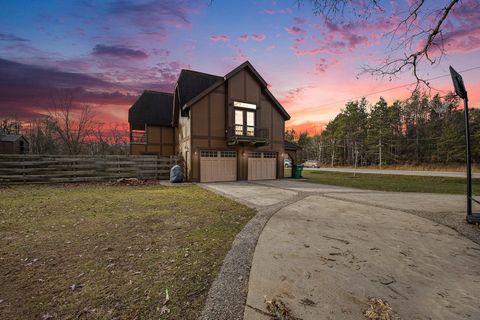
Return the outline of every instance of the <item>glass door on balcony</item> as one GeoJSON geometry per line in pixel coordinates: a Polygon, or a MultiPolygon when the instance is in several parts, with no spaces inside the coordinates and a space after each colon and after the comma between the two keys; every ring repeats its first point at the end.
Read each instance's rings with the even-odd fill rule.
{"type": "Polygon", "coordinates": [[[243,115],[244,111],[240,110],[235,110],[235,135],[239,136],[243,135],[243,131],[244,119],[243,115]]]}
{"type": "Polygon", "coordinates": [[[254,136],[255,117],[255,113],[252,111],[245,111],[246,115],[246,135],[249,136],[254,136]]]}
{"type": "Polygon", "coordinates": [[[255,111],[238,110],[239,109],[235,110],[235,135],[240,136],[251,136],[251,137],[255,136],[255,111]]]}

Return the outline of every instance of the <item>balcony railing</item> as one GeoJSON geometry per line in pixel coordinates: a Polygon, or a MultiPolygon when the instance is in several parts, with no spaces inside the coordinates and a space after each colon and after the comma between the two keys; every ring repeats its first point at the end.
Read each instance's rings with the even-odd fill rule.
{"type": "Polygon", "coordinates": [[[254,126],[240,125],[235,125],[228,128],[227,133],[227,139],[229,144],[232,145],[241,143],[258,144],[264,144],[268,143],[269,133],[267,128],[259,128],[254,126]]]}

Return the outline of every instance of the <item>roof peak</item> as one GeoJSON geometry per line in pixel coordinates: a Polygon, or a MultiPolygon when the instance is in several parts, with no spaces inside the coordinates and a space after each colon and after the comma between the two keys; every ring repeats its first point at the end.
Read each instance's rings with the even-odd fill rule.
{"type": "Polygon", "coordinates": [[[216,77],[220,78],[224,78],[221,76],[208,73],[195,70],[187,69],[181,69],[180,75],[184,72],[190,72],[199,74],[203,75],[216,77]]]}

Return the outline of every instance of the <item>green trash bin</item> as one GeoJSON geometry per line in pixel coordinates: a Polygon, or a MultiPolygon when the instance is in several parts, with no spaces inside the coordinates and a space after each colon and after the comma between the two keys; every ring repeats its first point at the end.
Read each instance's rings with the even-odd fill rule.
{"type": "Polygon", "coordinates": [[[292,178],[296,178],[297,179],[302,178],[303,165],[293,165],[292,168],[292,178]]]}

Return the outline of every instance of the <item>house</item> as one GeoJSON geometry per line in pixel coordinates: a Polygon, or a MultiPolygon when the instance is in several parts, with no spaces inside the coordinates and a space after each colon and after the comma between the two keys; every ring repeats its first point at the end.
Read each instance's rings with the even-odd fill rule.
{"type": "Polygon", "coordinates": [[[213,75],[190,70],[182,70],[180,74],[173,93],[146,91],[142,94],[129,110],[130,138],[130,154],[183,155],[187,180],[204,182],[246,180],[274,179],[283,177],[285,151],[284,138],[285,121],[290,119],[290,116],[269,90],[267,83],[248,60],[224,76],[213,75]]]}
{"type": "Polygon", "coordinates": [[[25,154],[29,152],[29,143],[22,135],[14,134],[0,134],[0,154],[25,154]]]}

